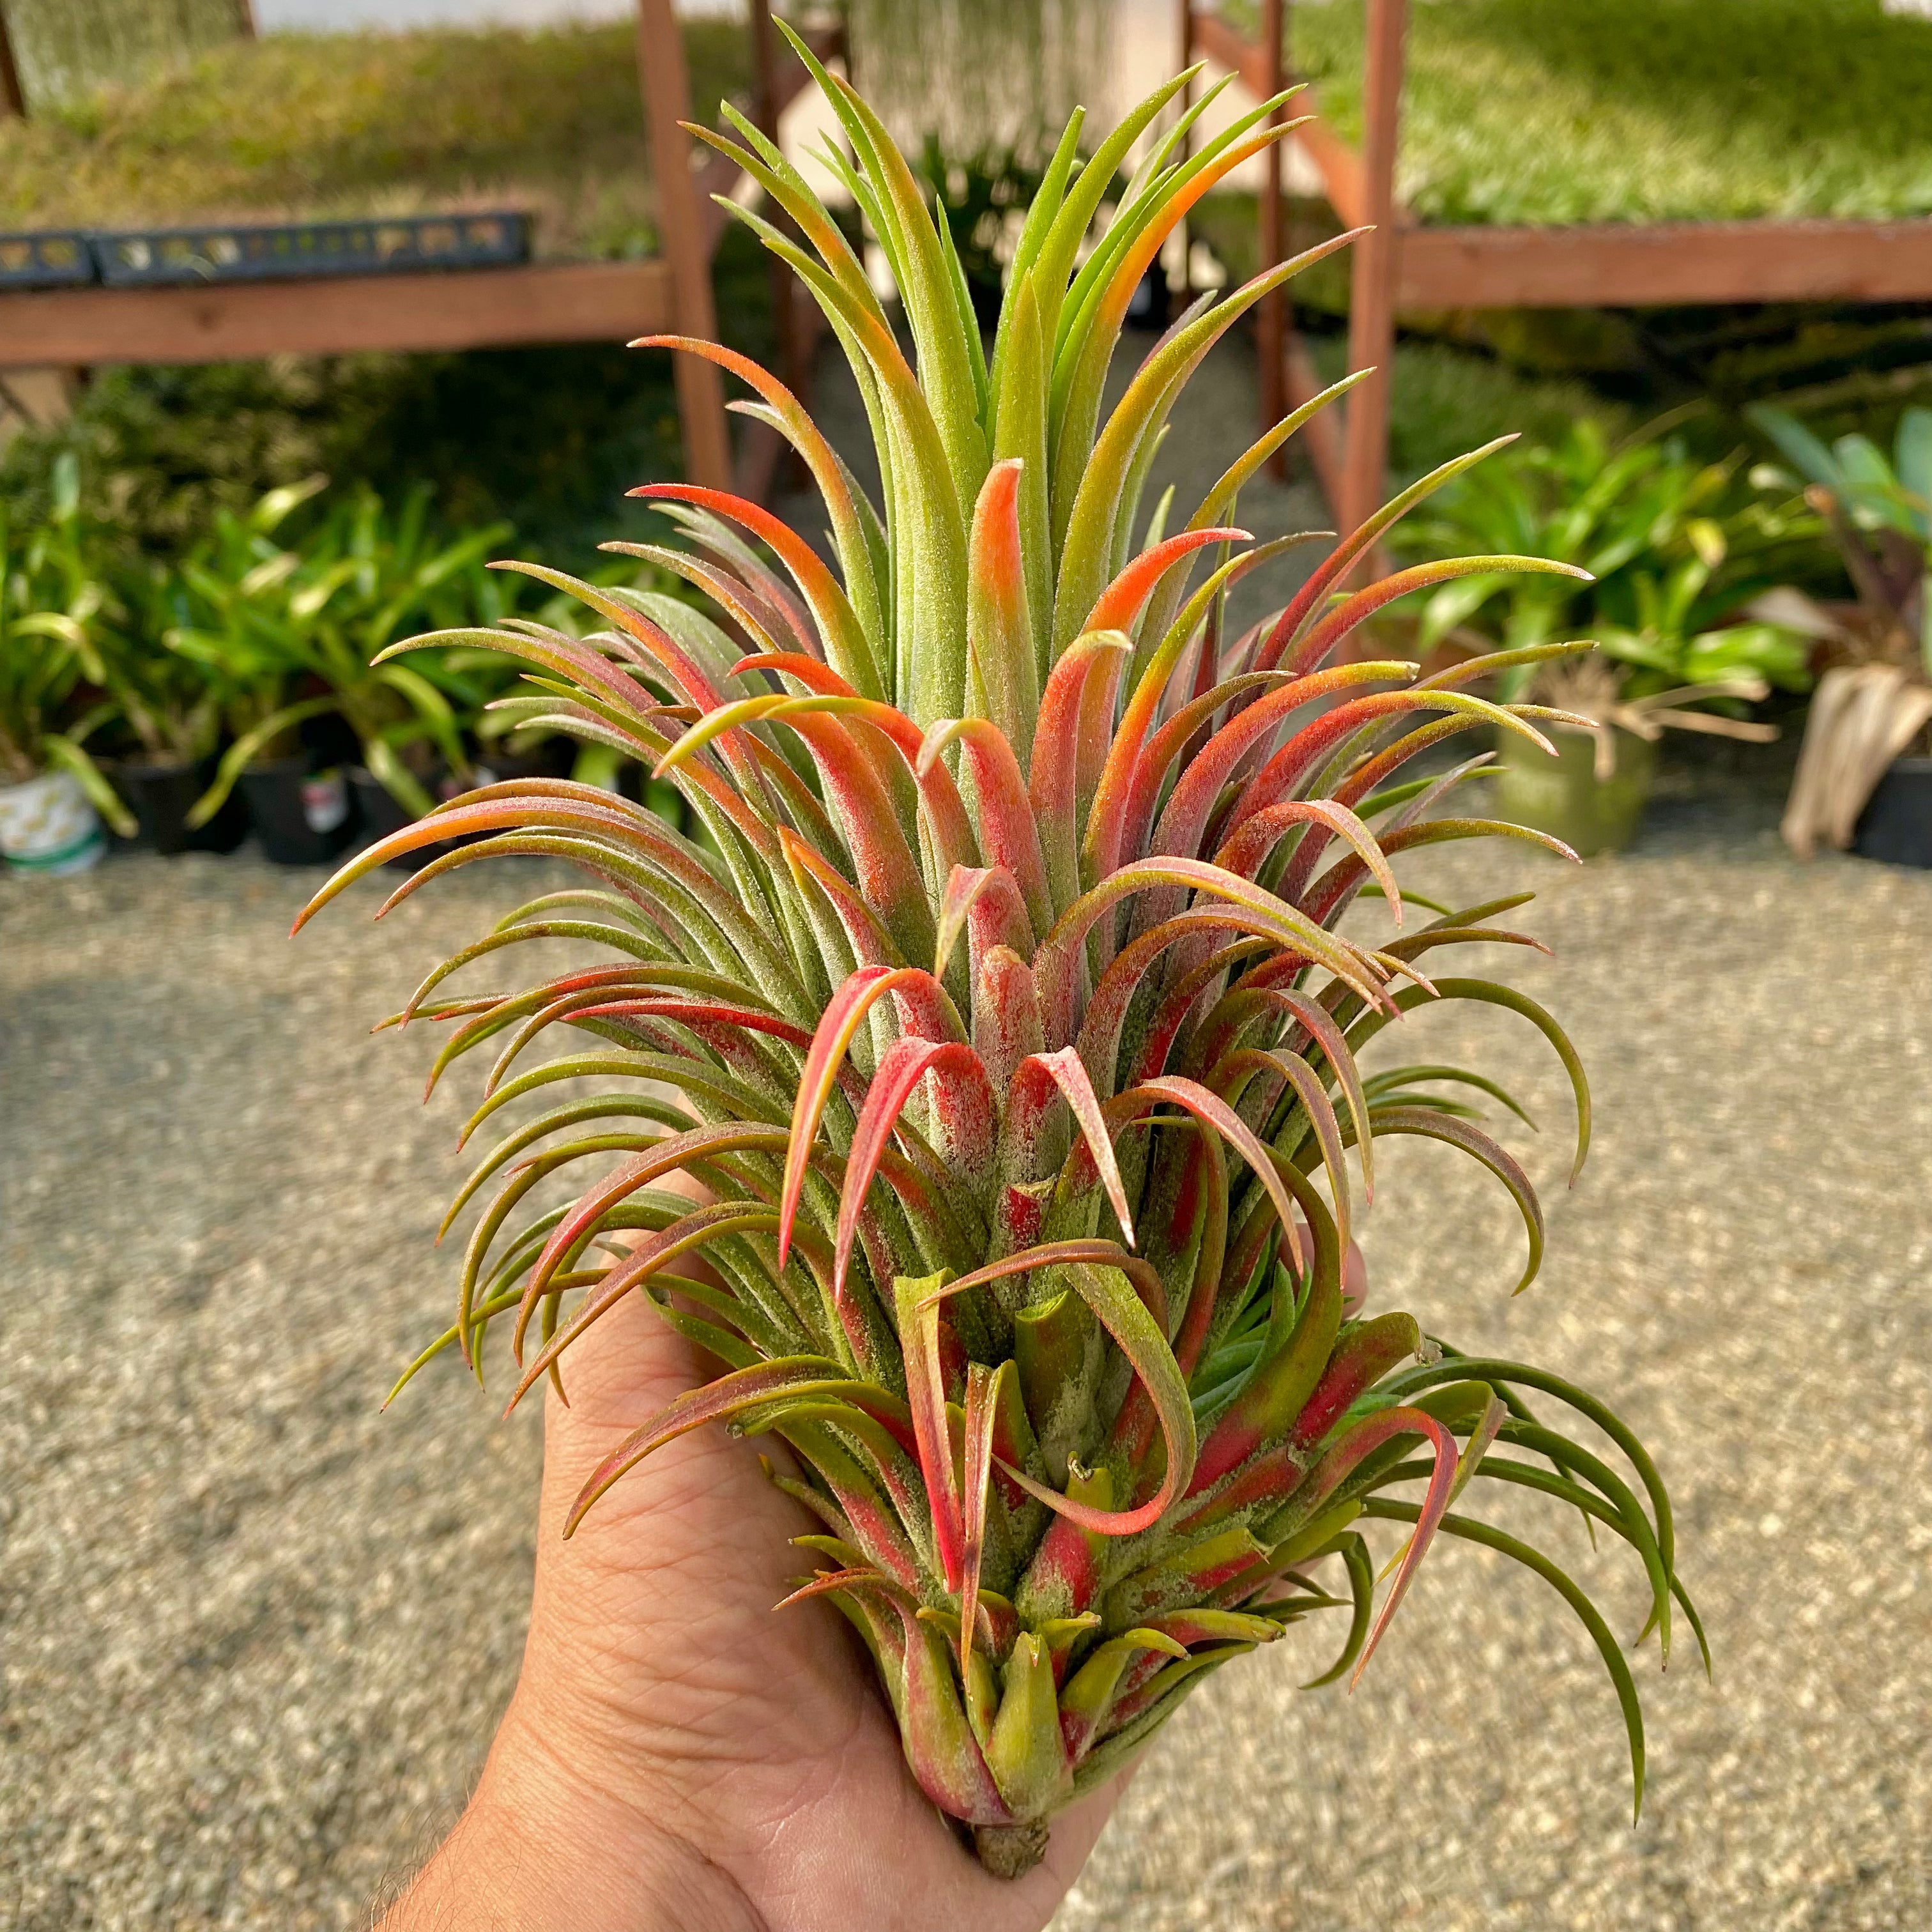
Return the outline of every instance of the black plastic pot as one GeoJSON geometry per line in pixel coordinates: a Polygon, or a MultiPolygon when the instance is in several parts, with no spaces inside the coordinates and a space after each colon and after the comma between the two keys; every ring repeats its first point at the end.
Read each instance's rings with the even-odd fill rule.
{"type": "Polygon", "coordinates": [[[246,798],[248,812],[266,856],[276,864],[314,865],[327,862],[342,850],[355,832],[352,802],[340,772],[312,773],[307,758],[296,757],[250,766],[241,773],[238,788],[246,798]]]}
{"type": "Polygon", "coordinates": [[[479,749],[476,754],[473,782],[478,787],[490,783],[520,778],[568,777],[573,762],[574,748],[572,740],[554,735],[539,740],[530,751],[512,753],[500,745],[479,749]]]}
{"type": "Polygon", "coordinates": [[[187,822],[189,810],[215,776],[215,760],[211,758],[195,766],[180,762],[124,762],[114,769],[113,783],[137,821],[136,842],[160,854],[172,855],[185,851],[232,852],[246,835],[250,817],[245,800],[232,791],[211,820],[200,827],[190,828],[187,822]]]}
{"type": "Polygon", "coordinates": [[[1860,855],[1886,862],[1932,869],[1932,757],[1907,757],[1895,760],[1876,788],[1856,826],[1853,848],[1860,855]]]}
{"type": "MultiPolygon", "coordinates": [[[[416,822],[414,818],[365,767],[352,766],[348,776],[364,841],[370,844],[416,822]]],[[[386,866],[400,871],[416,872],[461,842],[436,842],[385,861],[386,866]]]]}

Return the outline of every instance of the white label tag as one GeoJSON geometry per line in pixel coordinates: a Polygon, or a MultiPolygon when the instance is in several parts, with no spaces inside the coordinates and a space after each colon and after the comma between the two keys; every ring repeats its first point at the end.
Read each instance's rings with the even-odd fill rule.
{"type": "Polygon", "coordinates": [[[346,820],[348,811],[347,787],[340,772],[333,771],[314,776],[304,782],[300,793],[304,820],[310,831],[325,835],[339,827],[346,820]]]}

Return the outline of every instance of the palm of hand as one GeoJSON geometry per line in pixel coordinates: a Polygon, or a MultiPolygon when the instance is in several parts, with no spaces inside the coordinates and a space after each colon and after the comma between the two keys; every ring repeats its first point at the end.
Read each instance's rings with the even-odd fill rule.
{"type": "Polygon", "coordinates": [[[1045,1924],[1083,1863],[1118,1794],[1118,1783],[1061,1815],[1043,1864],[1016,1883],[987,1876],[914,1783],[862,1647],[835,1611],[815,1601],[772,1612],[809,1561],[787,1540],[819,1526],[764,1475],[754,1446],[708,1427],[669,1444],[623,1478],[566,1542],[562,1523],[585,1478],[613,1446],[700,1377],[693,1352],[634,1294],[607,1315],[569,1358],[567,1406],[548,1396],[544,1489],[531,1635],[512,1719],[586,1787],[628,1804],[696,1856],[742,1902],[742,1922],[794,1932],[970,1924],[988,1932],[1032,1932],[1045,1924]]]}

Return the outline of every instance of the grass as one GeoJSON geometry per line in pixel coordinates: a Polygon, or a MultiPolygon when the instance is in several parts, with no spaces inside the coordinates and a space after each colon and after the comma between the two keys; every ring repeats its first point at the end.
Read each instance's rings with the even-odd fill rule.
{"type": "MultiPolygon", "coordinates": [[[[278,34],[211,49],[131,87],[106,89],[28,121],[0,121],[0,228],[161,224],[200,218],[260,219],[434,212],[503,204],[534,210],[538,253],[616,257],[650,253],[655,245],[650,176],[632,26],[320,35],[278,34]]],[[[749,39],[735,20],[689,22],[685,35],[694,109],[710,122],[721,96],[748,85],[749,39]]]]}
{"type": "MultiPolygon", "coordinates": [[[[1886,15],[1880,0],[1418,0],[1412,7],[1398,186],[1416,214],[1433,223],[1534,224],[1786,217],[1879,218],[1932,213],[1932,22],[1886,15]]],[[[1364,0],[1304,1],[1290,10],[1294,57],[1342,130],[1358,138],[1364,0]]]]}

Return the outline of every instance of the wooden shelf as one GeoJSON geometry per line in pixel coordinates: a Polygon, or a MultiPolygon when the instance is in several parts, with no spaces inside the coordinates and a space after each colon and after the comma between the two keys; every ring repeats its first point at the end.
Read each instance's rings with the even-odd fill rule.
{"type": "MultiPolygon", "coordinates": [[[[715,154],[694,169],[691,142],[680,126],[692,108],[673,0],[638,0],[639,76],[657,182],[662,254],[641,262],[545,262],[499,268],[174,286],[90,286],[0,294],[0,368],[90,367],[119,363],[191,363],[292,354],[444,351],[587,341],[619,344],[649,333],[716,334],[710,269],[727,217],[708,197],[737,190],[742,177],[728,160],[715,154]]],[[[722,488],[732,482],[732,458],[720,375],[712,364],[680,356],[675,369],[686,467],[693,480],[722,488]]],[[[775,140],[778,116],[809,80],[802,62],[778,46],[766,0],[747,0],[758,93],[754,121],[775,140]]],[[[773,280],[787,376],[796,384],[806,379],[815,315],[797,313],[787,273],[773,280]]],[[[762,496],[782,471],[776,440],[757,425],[739,453],[737,476],[762,496]]],[[[807,40],[822,60],[842,51],[842,33],[836,27],[814,30],[807,40]]],[[[0,62],[0,97],[10,70],[0,62]]]]}
{"type": "Polygon", "coordinates": [[[1400,232],[1396,286],[1397,308],[1639,307],[1817,300],[1907,301],[1932,298],[1932,220],[1757,220],[1738,222],[1535,227],[1408,226],[1400,232]]]}
{"type": "Polygon", "coordinates": [[[635,262],[542,263],[500,268],[176,286],[84,287],[20,292],[0,298],[0,366],[96,365],[130,362],[188,363],[293,354],[464,350],[514,344],[616,341],[674,326],[669,271],[661,260],[635,262]]]}

